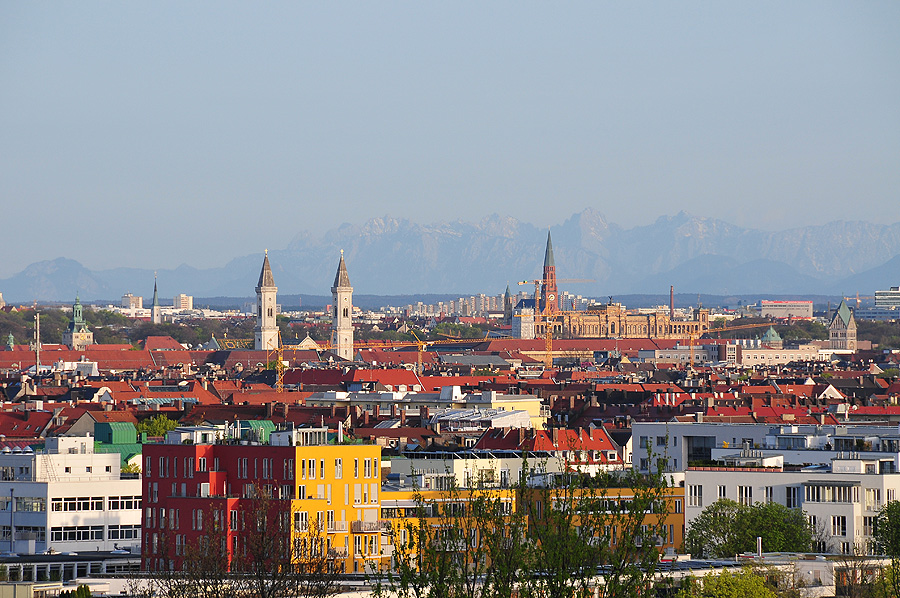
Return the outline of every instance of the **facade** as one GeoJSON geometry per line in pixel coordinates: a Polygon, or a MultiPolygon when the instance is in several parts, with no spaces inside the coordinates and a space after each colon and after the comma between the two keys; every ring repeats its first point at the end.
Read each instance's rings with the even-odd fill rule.
{"type": "Polygon", "coordinates": [[[842,457],[833,459],[829,465],[805,467],[797,471],[785,471],[779,464],[766,465],[743,450],[743,462],[723,467],[690,467],[685,473],[686,508],[685,517],[687,525],[701,513],[703,508],[722,498],[748,505],[758,502],[775,502],[790,508],[804,509],[817,538],[816,552],[834,552],[844,554],[872,554],[871,544],[876,516],[884,504],[897,498],[900,487],[900,475],[897,471],[897,455],[886,458],[868,457],[847,453],[842,457]]]}
{"type": "Polygon", "coordinates": [[[277,316],[276,303],[277,288],[274,283],[274,279],[266,251],[257,287],[256,286],[257,302],[256,308],[257,322],[255,332],[254,346],[255,350],[270,350],[277,349],[279,345],[278,340],[277,316]]]}
{"type": "Polygon", "coordinates": [[[130,310],[133,309],[143,309],[143,300],[142,296],[135,296],[131,293],[127,293],[122,296],[121,304],[121,308],[130,310]]]}
{"type": "Polygon", "coordinates": [[[887,290],[875,291],[875,307],[885,309],[900,309],[900,286],[894,286],[887,290]]]}
{"type": "Polygon", "coordinates": [[[89,436],[76,437],[52,437],[46,439],[46,448],[41,452],[3,450],[0,454],[0,478],[2,482],[0,501],[0,546],[12,553],[27,554],[42,553],[51,549],[58,552],[107,551],[140,546],[141,518],[141,483],[139,479],[123,479],[120,473],[120,455],[94,453],[94,439],[89,436]]]}
{"type": "Polygon", "coordinates": [[[173,300],[173,307],[177,310],[181,310],[188,311],[193,310],[193,296],[188,295],[184,294],[176,294],[173,300]]]}
{"type": "Polygon", "coordinates": [[[853,352],[857,350],[857,328],[854,316],[845,300],[842,300],[829,325],[829,348],[833,349],[853,352]]]}
{"type": "Polygon", "coordinates": [[[661,308],[653,313],[632,313],[619,303],[609,303],[604,305],[593,305],[583,312],[566,312],[557,316],[554,321],[554,331],[566,338],[687,338],[691,336],[698,337],[709,331],[709,309],[695,309],[693,320],[673,320],[668,311],[661,308]]]}
{"type": "Polygon", "coordinates": [[[342,250],[340,260],[331,291],[333,300],[332,327],[332,351],[341,358],[348,361],[353,359],[353,333],[352,314],[353,310],[352,297],[353,289],[350,283],[342,250]]]}
{"type": "Polygon", "coordinates": [[[813,316],[813,301],[782,301],[760,300],[760,316],[781,319],[811,319],[813,316]]]}
{"type": "Polygon", "coordinates": [[[83,318],[83,308],[77,296],[76,301],[73,307],[73,316],[62,336],[62,343],[68,346],[73,350],[82,350],[93,344],[93,334],[87,326],[83,318]]]}
{"type": "Polygon", "coordinates": [[[209,539],[217,521],[221,526],[230,559],[239,553],[255,527],[238,524],[262,492],[289,516],[291,524],[283,533],[290,533],[292,542],[320,533],[328,553],[341,559],[339,571],[351,573],[382,566],[384,548],[391,544],[385,525],[380,519],[380,447],[373,445],[328,445],[326,429],[290,429],[271,432],[268,443],[243,443],[233,440],[227,428],[180,428],[170,432],[164,444],[144,444],[143,494],[145,503],[143,558],[145,568],[169,567],[170,560],[178,569],[186,547],[209,539]]]}

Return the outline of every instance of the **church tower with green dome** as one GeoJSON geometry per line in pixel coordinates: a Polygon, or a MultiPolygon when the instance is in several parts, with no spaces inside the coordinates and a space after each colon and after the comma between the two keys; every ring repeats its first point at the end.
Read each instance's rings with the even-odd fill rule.
{"type": "Polygon", "coordinates": [[[62,336],[62,342],[73,350],[82,350],[90,345],[94,344],[93,335],[83,318],[83,307],[77,295],[76,300],[73,306],[73,316],[62,336]]]}

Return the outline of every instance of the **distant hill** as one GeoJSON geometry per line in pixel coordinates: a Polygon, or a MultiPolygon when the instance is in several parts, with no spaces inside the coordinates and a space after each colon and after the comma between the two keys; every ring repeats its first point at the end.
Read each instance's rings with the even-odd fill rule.
{"type": "MultiPolygon", "coordinates": [[[[659,218],[653,224],[627,229],[606,221],[598,211],[588,209],[551,228],[558,278],[590,279],[596,282],[560,285],[574,294],[596,297],[629,293],[667,293],[670,284],[679,292],[724,294],[865,294],[900,283],[900,223],[837,222],[773,232],[742,228],[719,220],[691,216],[683,212],[659,218]]],[[[515,282],[540,276],[547,231],[507,216],[493,215],[475,223],[461,221],[427,224],[386,217],[357,226],[346,224],[333,230],[301,233],[285,248],[268,253],[280,295],[329,296],[340,252],[343,248],[355,293],[383,296],[424,293],[462,296],[476,293],[501,294],[509,282],[514,291],[529,287],[516,287],[515,282]]],[[[152,292],[153,271],[131,268],[91,271],[72,259],[61,258],[30,265],[19,273],[0,282],[0,290],[8,302],[69,301],[78,293],[83,299],[118,298],[127,291],[149,298],[152,292]]],[[[221,268],[197,269],[187,265],[159,272],[160,293],[167,298],[181,292],[200,297],[252,297],[262,261],[261,254],[236,257],[221,268]]]]}

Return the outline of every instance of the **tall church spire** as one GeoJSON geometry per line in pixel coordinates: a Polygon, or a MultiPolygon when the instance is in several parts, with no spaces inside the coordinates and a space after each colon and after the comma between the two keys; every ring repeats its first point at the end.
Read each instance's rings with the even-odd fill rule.
{"type": "Polygon", "coordinates": [[[550,232],[548,231],[547,242],[545,251],[541,295],[541,304],[540,309],[544,314],[555,313],[558,309],[558,294],[555,269],[555,264],[550,232]]]}
{"type": "Polygon", "coordinates": [[[353,290],[350,282],[342,250],[340,260],[331,291],[333,299],[332,328],[332,351],[345,360],[353,360],[352,294],[353,290]]]}
{"type": "Polygon", "coordinates": [[[254,346],[256,350],[271,350],[278,347],[277,313],[277,290],[266,250],[264,260],[256,289],[257,299],[257,322],[255,333],[254,346]]]}
{"type": "Polygon", "coordinates": [[[152,304],[151,311],[151,322],[155,324],[159,324],[162,322],[161,317],[161,309],[158,298],[157,283],[157,276],[155,272],[154,277],[154,288],[152,304]]]}

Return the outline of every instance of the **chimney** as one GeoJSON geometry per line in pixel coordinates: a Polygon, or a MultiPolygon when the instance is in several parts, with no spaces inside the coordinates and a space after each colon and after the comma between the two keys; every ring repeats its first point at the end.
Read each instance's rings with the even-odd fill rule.
{"type": "Polygon", "coordinates": [[[332,418],[336,417],[337,406],[333,404],[331,406],[331,416],[332,418]]]}
{"type": "Polygon", "coordinates": [[[376,403],[376,404],[373,405],[373,416],[376,421],[379,418],[380,414],[380,405],[376,403]]]}
{"type": "Polygon", "coordinates": [[[523,444],[525,440],[525,429],[520,427],[519,429],[518,427],[518,448],[520,448],[521,449],[523,444]]]}
{"type": "Polygon", "coordinates": [[[398,407],[396,403],[391,404],[391,418],[395,420],[398,416],[398,407]]]}
{"type": "Polygon", "coordinates": [[[267,419],[271,419],[273,415],[274,411],[274,405],[272,402],[268,402],[265,404],[266,410],[266,417],[267,419]]]}
{"type": "Polygon", "coordinates": [[[282,403],[284,404],[281,404],[281,413],[282,417],[286,419],[288,415],[289,407],[290,406],[286,403],[282,403]]]}
{"type": "Polygon", "coordinates": [[[552,439],[553,445],[554,447],[558,447],[559,435],[559,429],[557,428],[553,428],[552,431],[552,439]]]}
{"type": "Polygon", "coordinates": [[[368,427],[370,423],[370,415],[368,411],[363,412],[363,421],[364,427],[368,427]]]}
{"type": "Polygon", "coordinates": [[[420,417],[422,421],[421,425],[423,425],[424,426],[429,417],[429,410],[427,406],[423,405],[421,406],[420,407],[420,417]]]}
{"type": "Polygon", "coordinates": [[[400,427],[404,427],[406,422],[406,410],[404,409],[399,409],[399,413],[400,427]]]}

